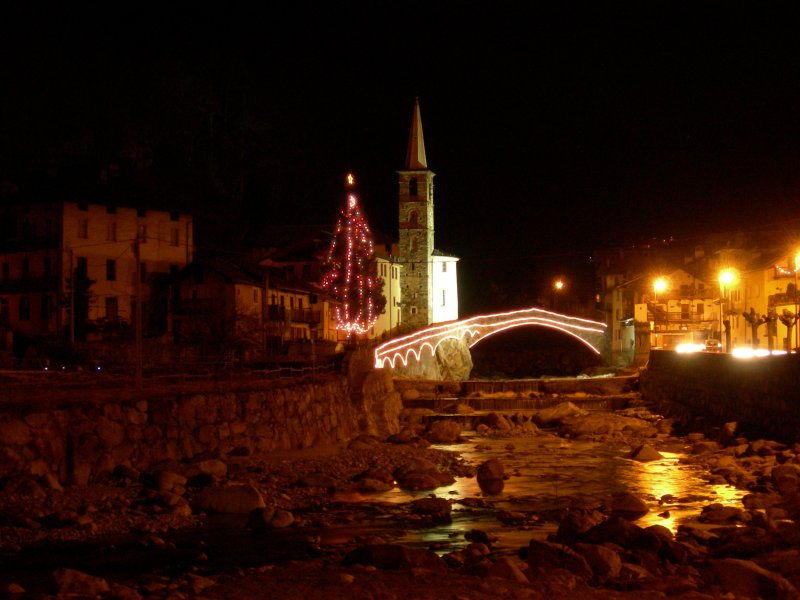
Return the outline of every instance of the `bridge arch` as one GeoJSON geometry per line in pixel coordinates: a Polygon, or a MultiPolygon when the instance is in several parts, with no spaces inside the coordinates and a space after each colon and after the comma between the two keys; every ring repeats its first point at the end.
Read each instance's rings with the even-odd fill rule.
{"type": "Polygon", "coordinates": [[[542,326],[561,331],[577,339],[597,354],[601,354],[607,327],[605,323],[557,313],[538,308],[529,308],[518,310],[477,316],[457,321],[433,325],[416,331],[410,334],[389,340],[375,348],[375,368],[407,366],[411,360],[419,361],[422,353],[427,348],[434,356],[439,345],[447,339],[463,340],[470,348],[483,339],[512,328],[535,325],[542,326]]]}

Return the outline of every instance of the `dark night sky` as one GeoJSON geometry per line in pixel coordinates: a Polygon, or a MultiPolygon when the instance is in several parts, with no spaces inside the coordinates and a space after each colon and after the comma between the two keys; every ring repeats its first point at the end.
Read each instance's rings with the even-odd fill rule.
{"type": "Polygon", "coordinates": [[[138,5],[127,12],[77,14],[68,9],[9,9],[2,38],[5,68],[0,136],[0,175],[17,180],[34,165],[92,159],[117,162],[146,188],[189,198],[207,215],[247,216],[246,222],[333,222],[342,194],[342,173],[352,168],[360,179],[362,202],[373,229],[396,232],[396,170],[403,165],[413,98],[420,97],[429,167],[436,173],[436,246],[460,256],[466,306],[477,296],[477,281],[493,278],[503,285],[524,286],[584,264],[591,249],[622,246],[671,235],[680,238],[790,220],[796,224],[800,177],[800,59],[794,15],[760,4],[653,2],[579,9],[545,9],[529,3],[497,2],[477,13],[456,2],[381,2],[363,11],[354,3],[289,3],[280,8],[246,11],[229,7],[148,10],[138,5]]]}

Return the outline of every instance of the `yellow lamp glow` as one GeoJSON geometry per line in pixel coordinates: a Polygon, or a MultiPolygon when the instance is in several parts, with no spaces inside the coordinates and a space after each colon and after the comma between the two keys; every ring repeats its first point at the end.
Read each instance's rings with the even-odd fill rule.
{"type": "Polygon", "coordinates": [[[727,286],[734,282],[736,277],[734,269],[723,269],[719,275],[719,279],[720,283],[727,286]]]}
{"type": "Polygon", "coordinates": [[[564,280],[559,279],[554,282],[554,289],[559,290],[559,291],[563,289],[565,285],[563,281],[564,280]]]}
{"type": "Polygon", "coordinates": [[[654,292],[657,294],[662,293],[667,290],[668,284],[666,278],[660,277],[654,281],[653,286],[654,292]]]}

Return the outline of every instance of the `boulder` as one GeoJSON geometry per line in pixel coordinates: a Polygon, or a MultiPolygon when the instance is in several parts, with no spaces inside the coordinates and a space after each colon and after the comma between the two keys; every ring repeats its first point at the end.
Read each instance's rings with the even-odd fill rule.
{"type": "Polygon", "coordinates": [[[412,512],[419,514],[430,516],[435,522],[450,522],[451,504],[446,498],[429,498],[417,499],[411,503],[412,512]]]}
{"type": "Polygon", "coordinates": [[[489,572],[490,576],[511,580],[519,583],[526,584],[530,582],[524,571],[528,566],[517,557],[501,557],[490,567],[489,572]]]}
{"type": "Polygon", "coordinates": [[[617,577],[620,572],[622,564],[622,560],[619,554],[615,551],[607,547],[595,544],[587,544],[579,543],[574,546],[574,550],[582,556],[591,567],[596,576],[603,577],[617,577]]]}
{"type": "Polygon", "coordinates": [[[345,566],[356,565],[373,566],[380,569],[391,570],[404,570],[408,571],[420,568],[442,572],[447,570],[446,562],[434,552],[427,550],[415,549],[393,544],[371,544],[358,547],[346,555],[342,561],[345,566]]]}
{"type": "Polygon", "coordinates": [[[797,493],[800,480],[800,466],[793,464],[784,464],[773,467],[771,471],[771,479],[776,490],[782,495],[792,495],[797,493]]]}
{"type": "Polygon", "coordinates": [[[98,597],[110,591],[109,585],[105,579],[95,577],[77,570],[65,568],[61,568],[53,572],[53,576],[59,597],[87,597],[91,598],[98,597]]]}
{"type": "Polygon", "coordinates": [[[663,455],[648,444],[642,444],[633,450],[630,455],[630,458],[639,462],[648,462],[663,459],[663,455]]]}
{"type": "Polygon", "coordinates": [[[535,413],[533,417],[537,425],[544,426],[552,425],[563,422],[567,419],[588,415],[587,411],[570,402],[563,402],[553,407],[543,409],[535,413]]]}
{"type": "Polygon", "coordinates": [[[751,561],[731,558],[711,560],[711,567],[718,578],[723,589],[740,597],[751,598],[767,598],[780,600],[798,597],[798,590],[788,581],[778,574],[763,568],[751,561]]]}
{"type": "Polygon", "coordinates": [[[451,443],[456,442],[459,438],[463,428],[458,422],[448,419],[444,419],[435,421],[431,424],[425,436],[428,441],[432,443],[451,443]]]}
{"type": "Polygon", "coordinates": [[[535,573],[547,572],[553,569],[562,568],[583,579],[591,579],[593,572],[585,558],[568,547],[549,542],[532,539],[528,547],[527,558],[530,569],[535,573]]]}
{"type": "Polygon", "coordinates": [[[499,494],[504,489],[504,467],[502,461],[496,458],[483,462],[479,467],[477,473],[477,481],[480,488],[485,494],[499,494]]]}
{"type": "Polygon", "coordinates": [[[645,501],[633,493],[627,491],[613,494],[611,499],[610,506],[611,512],[616,515],[631,520],[635,520],[643,516],[649,512],[649,507],[645,501]]]}

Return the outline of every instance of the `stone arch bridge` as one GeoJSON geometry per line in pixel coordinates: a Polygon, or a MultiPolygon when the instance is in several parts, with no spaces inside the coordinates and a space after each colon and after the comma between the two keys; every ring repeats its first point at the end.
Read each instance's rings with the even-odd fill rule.
{"type": "Polygon", "coordinates": [[[460,344],[469,349],[485,338],[512,328],[536,325],[558,330],[577,339],[597,354],[601,354],[606,338],[606,324],[600,322],[557,313],[537,308],[530,308],[518,310],[477,316],[461,320],[433,325],[416,331],[410,334],[389,340],[376,348],[374,354],[376,368],[409,369],[427,357],[435,357],[442,354],[439,348],[447,342],[460,344]]]}

